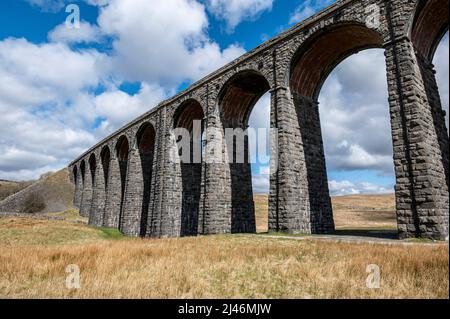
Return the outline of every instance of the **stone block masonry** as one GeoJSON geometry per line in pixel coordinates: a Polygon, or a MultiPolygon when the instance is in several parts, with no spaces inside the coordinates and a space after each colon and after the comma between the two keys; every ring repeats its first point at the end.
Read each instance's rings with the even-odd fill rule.
{"type": "Polygon", "coordinates": [[[449,0],[340,0],[313,16],[265,43],[201,80],[179,94],[157,106],[96,145],[69,165],[75,186],[74,203],[93,225],[117,228],[128,236],[157,237],[173,237],[228,233],[256,232],[250,163],[217,163],[214,159],[221,156],[234,155],[236,151],[219,139],[226,129],[247,128],[249,115],[258,99],[269,91],[271,95],[271,126],[278,131],[277,144],[270,147],[277,149],[276,168],[271,172],[269,206],[269,231],[299,234],[321,234],[335,231],[330,198],[319,115],[318,97],[323,83],[337,64],[350,55],[369,48],[385,49],[396,181],[396,197],[399,234],[401,238],[420,237],[441,240],[449,239],[449,142],[432,60],[437,46],[448,27],[449,0]],[[205,142],[202,163],[187,163],[172,154],[178,143],[172,134],[175,128],[182,127],[193,133],[193,121],[201,121],[205,142]]]}

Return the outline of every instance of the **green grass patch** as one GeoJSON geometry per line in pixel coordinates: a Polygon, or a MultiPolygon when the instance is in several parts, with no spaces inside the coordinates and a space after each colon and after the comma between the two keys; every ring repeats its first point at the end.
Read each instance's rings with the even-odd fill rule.
{"type": "Polygon", "coordinates": [[[103,238],[105,239],[112,240],[118,240],[123,239],[126,237],[117,229],[101,227],[96,227],[101,233],[103,238]]]}

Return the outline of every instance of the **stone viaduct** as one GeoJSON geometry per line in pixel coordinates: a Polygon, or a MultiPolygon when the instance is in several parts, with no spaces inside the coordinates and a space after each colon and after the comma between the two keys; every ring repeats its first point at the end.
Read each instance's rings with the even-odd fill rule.
{"type": "MultiPolygon", "coordinates": [[[[293,233],[328,233],[335,230],[329,193],[320,122],[318,97],[323,83],[332,70],[345,58],[364,49],[381,48],[385,50],[396,179],[396,205],[400,238],[421,237],[444,240],[448,238],[449,212],[449,140],[432,62],[437,45],[449,28],[449,0],[340,0],[322,11],[256,48],[160,104],[93,147],[69,165],[75,189],[74,203],[93,225],[117,228],[128,236],[157,237],[171,237],[228,233],[255,232],[255,217],[250,164],[227,164],[208,161],[209,151],[205,153],[201,164],[186,164],[168,159],[176,141],[171,133],[176,126],[192,130],[193,120],[202,120],[203,129],[246,128],[249,115],[258,99],[268,91],[271,95],[271,127],[278,129],[278,140],[271,145],[278,148],[278,169],[271,173],[269,224],[270,231],[293,233]]],[[[205,144],[215,143],[216,134],[207,134],[205,144]]]]}

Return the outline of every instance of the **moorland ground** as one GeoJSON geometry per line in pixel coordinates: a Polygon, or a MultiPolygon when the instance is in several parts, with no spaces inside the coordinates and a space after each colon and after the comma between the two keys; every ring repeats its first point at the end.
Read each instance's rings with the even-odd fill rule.
{"type": "MultiPolygon", "coordinates": [[[[0,218],[0,298],[7,298],[449,298],[449,258],[448,244],[415,241],[403,244],[344,243],[333,241],[322,241],[311,238],[301,240],[270,237],[264,234],[252,235],[227,235],[170,239],[135,239],[125,238],[116,230],[93,228],[81,223],[76,211],[52,214],[51,217],[65,217],[64,221],[11,217],[0,218]],[[71,264],[77,264],[81,271],[81,288],[76,290],[66,289],[66,267],[71,264]],[[381,289],[368,289],[365,282],[368,275],[365,270],[369,264],[379,265],[381,272],[381,289]]],[[[391,230],[395,228],[395,215],[393,211],[393,195],[379,196],[358,196],[333,198],[336,223],[339,230],[368,229],[391,230]]],[[[267,197],[256,196],[258,231],[264,233],[267,229],[267,197]]]]}

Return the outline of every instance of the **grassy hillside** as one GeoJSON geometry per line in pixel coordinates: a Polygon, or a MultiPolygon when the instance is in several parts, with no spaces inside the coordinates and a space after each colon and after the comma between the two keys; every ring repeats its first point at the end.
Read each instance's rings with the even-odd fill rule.
{"type": "Polygon", "coordinates": [[[311,240],[291,240],[271,238],[255,235],[228,235],[172,239],[135,239],[123,238],[116,231],[92,228],[88,226],[59,221],[38,221],[27,218],[0,218],[0,298],[448,298],[449,283],[448,279],[449,265],[448,244],[423,245],[419,243],[408,246],[400,245],[349,244],[311,240]],[[70,290],[65,287],[66,267],[73,264],[78,265],[81,272],[81,290],[70,290]],[[367,277],[366,266],[374,263],[381,267],[381,289],[367,289],[365,283],[367,277]]]}
{"type": "MultiPolygon", "coordinates": [[[[84,224],[76,223],[68,221],[46,220],[41,220],[29,218],[16,218],[0,218],[0,242],[5,246],[36,245],[48,246],[61,244],[66,245],[90,243],[100,241],[104,239],[110,238],[104,229],[96,229],[88,227],[84,224]]],[[[114,232],[121,236],[119,231],[114,232]]]]}
{"type": "MultiPolygon", "coordinates": [[[[392,193],[385,195],[356,195],[350,196],[332,197],[333,210],[336,227],[338,229],[396,229],[395,197],[392,193]]],[[[267,232],[268,214],[268,195],[255,195],[255,201],[257,224],[257,232],[267,232]]]]}
{"type": "Polygon", "coordinates": [[[338,229],[352,228],[350,229],[361,228],[390,229],[397,229],[397,224],[395,208],[395,194],[388,194],[386,195],[357,195],[332,197],[332,201],[334,212],[335,223],[338,229]]]}
{"type": "Polygon", "coordinates": [[[73,184],[69,181],[69,173],[67,169],[63,169],[53,174],[49,174],[32,184],[18,192],[17,192],[0,202],[0,211],[6,212],[35,213],[58,212],[68,210],[72,208],[72,204],[74,188],[73,184]]]}
{"type": "Polygon", "coordinates": [[[0,180],[0,201],[4,200],[6,198],[11,195],[16,193],[31,185],[34,182],[16,182],[12,181],[0,180]]]}

